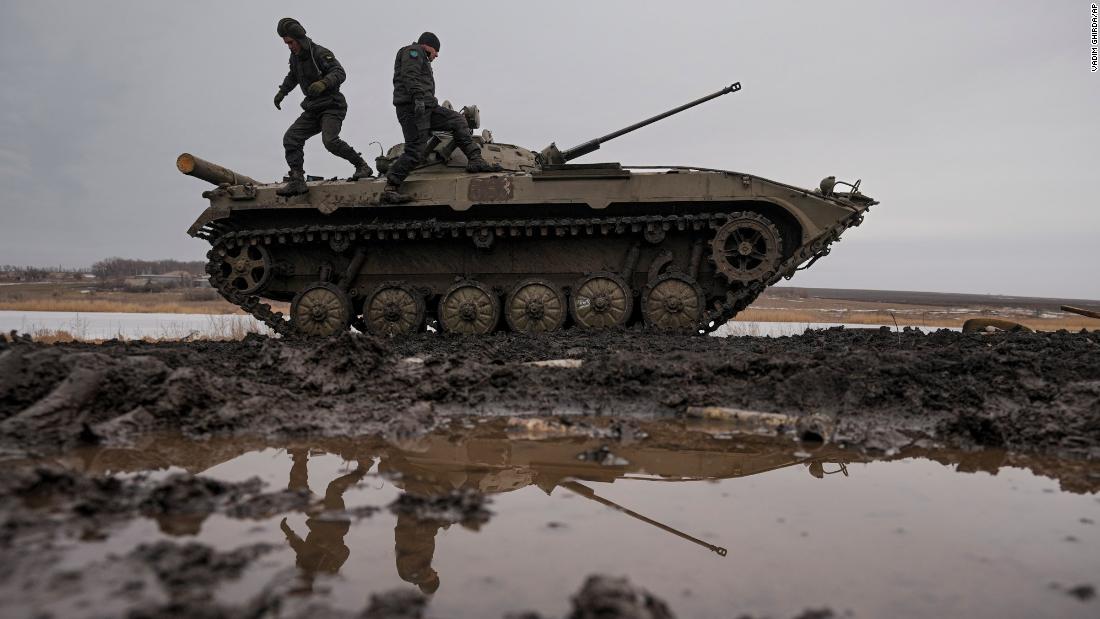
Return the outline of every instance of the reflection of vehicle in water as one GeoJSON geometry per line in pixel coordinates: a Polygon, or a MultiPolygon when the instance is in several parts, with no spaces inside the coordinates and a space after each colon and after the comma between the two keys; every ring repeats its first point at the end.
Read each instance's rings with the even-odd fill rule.
{"type": "MultiPolygon", "coordinates": [[[[439,496],[458,490],[492,494],[536,486],[548,494],[560,487],[601,503],[724,556],[726,550],[602,498],[586,483],[667,482],[737,478],[802,464],[815,479],[837,472],[847,476],[846,463],[870,461],[874,458],[828,445],[815,447],[778,439],[744,436],[725,441],[666,422],[642,425],[647,438],[638,442],[606,441],[588,436],[527,439],[507,432],[503,420],[395,446],[378,439],[322,439],[290,445],[290,489],[307,489],[307,456],[332,453],[357,466],[328,483],[320,508],[308,512],[304,537],[284,521],[281,527],[295,553],[307,589],[318,574],[335,574],[351,555],[345,540],[354,517],[347,512],[343,494],[367,476],[377,459],[378,473],[410,495],[439,496]]],[[[159,439],[152,440],[146,449],[89,448],[66,456],[65,464],[92,473],[146,470],[177,465],[195,474],[248,453],[271,447],[267,442],[244,439],[196,442],[159,439]]],[[[437,533],[455,523],[477,529],[461,517],[428,519],[398,510],[394,532],[397,573],[429,594],[439,588],[441,577],[433,567],[437,533]]],[[[920,455],[959,465],[960,470],[995,472],[1005,457],[1003,452],[924,452],[893,455],[892,459],[920,455]]]]}

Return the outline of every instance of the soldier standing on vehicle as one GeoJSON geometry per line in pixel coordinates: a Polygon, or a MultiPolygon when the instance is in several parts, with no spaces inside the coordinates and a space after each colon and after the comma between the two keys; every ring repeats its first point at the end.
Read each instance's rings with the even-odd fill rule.
{"type": "Polygon", "coordinates": [[[451,132],[457,145],[468,158],[467,172],[482,172],[501,171],[499,164],[490,164],[483,159],[480,148],[473,140],[468,123],[462,114],[439,106],[435,94],[435,85],[431,62],[439,55],[440,41],[432,32],[424,32],[415,43],[401,48],[397,53],[394,69],[394,104],[405,142],[403,154],[389,169],[382,200],[387,203],[402,203],[411,200],[411,196],[398,192],[407,175],[425,158],[425,149],[432,131],[451,132]]]}
{"type": "Polygon", "coordinates": [[[293,18],[283,18],[278,22],[277,31],[290,50],[289,69],[274,99],[275,108],[280,109],[284,97],[298,85],[305,96],[301,104],[303,112],[285,133],[283,140],[287,162],[290,169],[290,181],[276,192],[280,196],[290,196],[307,193],[304,169],[304,143],[312,136],[321,133],[324,146],[329,152],[350,162],[355,168],[351,181],[372,177],[373,171],[359,153],[338,136],[347,112],[347,101],[338,88],[346,78],[346,73],[331,51],[307,38],[305,28],[293,18]]]}

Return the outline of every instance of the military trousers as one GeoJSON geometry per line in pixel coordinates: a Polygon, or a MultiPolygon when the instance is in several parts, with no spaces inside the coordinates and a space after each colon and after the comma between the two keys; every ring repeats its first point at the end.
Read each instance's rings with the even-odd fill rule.
{"type": "Polygon", "coordinates": [[[320,110],[305,110],[287,130],[283,139],[287,163],[292,170],[302,170],[304,165],[304,145],[308,139],[320,133],[325,147],[331,153],[357,166],[362,159],[359,153],[339,137],[340,130],[347,111],[346,107],[333,107],[320,110]]]}
{"type": "Polygon", "coordinates": [[[387,174],[387,180],[399,186],[417,165],[423,162],[426,156],[425,150],[432,131],[453,133],[455,144],[472,160],[482,159],[480,148],[474,141],[465,116],[455,111],[438,106],[428,108],[418,116],[412,104],[395,105],[397,117],[401,127],[405,144],[403,154],[391,165],[387,174]]]}

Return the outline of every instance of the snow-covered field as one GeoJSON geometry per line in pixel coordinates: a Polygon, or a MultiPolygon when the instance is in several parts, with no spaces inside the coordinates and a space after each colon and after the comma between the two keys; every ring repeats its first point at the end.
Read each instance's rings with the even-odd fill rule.
{"type": "Polygon", "coordinates": [[[167,339],[226,338],[252,331],[267,332],[266,328],[250,316],[240,315],[205,314],[143,313],[94,313],[23,311],[0,311],[0,332],[5,333],[13,331],[30,334],[51,334],[64,331],[77,339],[87,340],[110,339],[140,339],[146,337],[167,339]]]}
{"type": "MultiPolygon", "coordinates": [[[[33,335],[66,332],[75,338],[84,340],[157,338],[162,339],[231,338],[249,332],[269,333],[268,329],[250,316],[240,315],[147,313],[93,313],[18,311],[0,311],[0,333],[7,333],[13,330],[33,335]]],[[[879,328],[868,324],[784,322],[747,322],[733,321],[718,329],[713,335],[721,337],[730,336],[763,336],[780,337],[800,334],[807,329],[821,329],[838,326],[849,328],[879,328]]],[[[908,326],[899,322],[901,328],[908,326]]]]}

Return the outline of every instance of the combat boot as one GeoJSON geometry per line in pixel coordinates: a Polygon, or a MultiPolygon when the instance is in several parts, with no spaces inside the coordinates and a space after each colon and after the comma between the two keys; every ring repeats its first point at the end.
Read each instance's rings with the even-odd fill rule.
{"type": "Polygon", "coordinates": [[[387,179],[387,183],[383,190],[380,200],[382,204],[401,204],[406,203],[412,200],[412,196],[399,191],[399,185],[387,179]]]}
{"type": "Polygon", "coordinates": [[[276,190],[277,195],[286,197],[304,194],[308,192],[308,187],[305,180],[304,170],[291,170],[289,176],[289,181],[281,188],[276,190]]]}
{"type": "Polygon", "coordinates": [[[502,172],[503,168],[498,163],[490,164],[482,158],[479,157],[475,159],[470,159],[465,169],[468,173],[491,172],[502,172]]]}
{"type": "Polygon", "coordinates": [[[355,171],[349,180],[354,181],[371,178],[374,174],[374,170],[368,165],[366,161],[361,159],[356,165],[355,171]]]}

